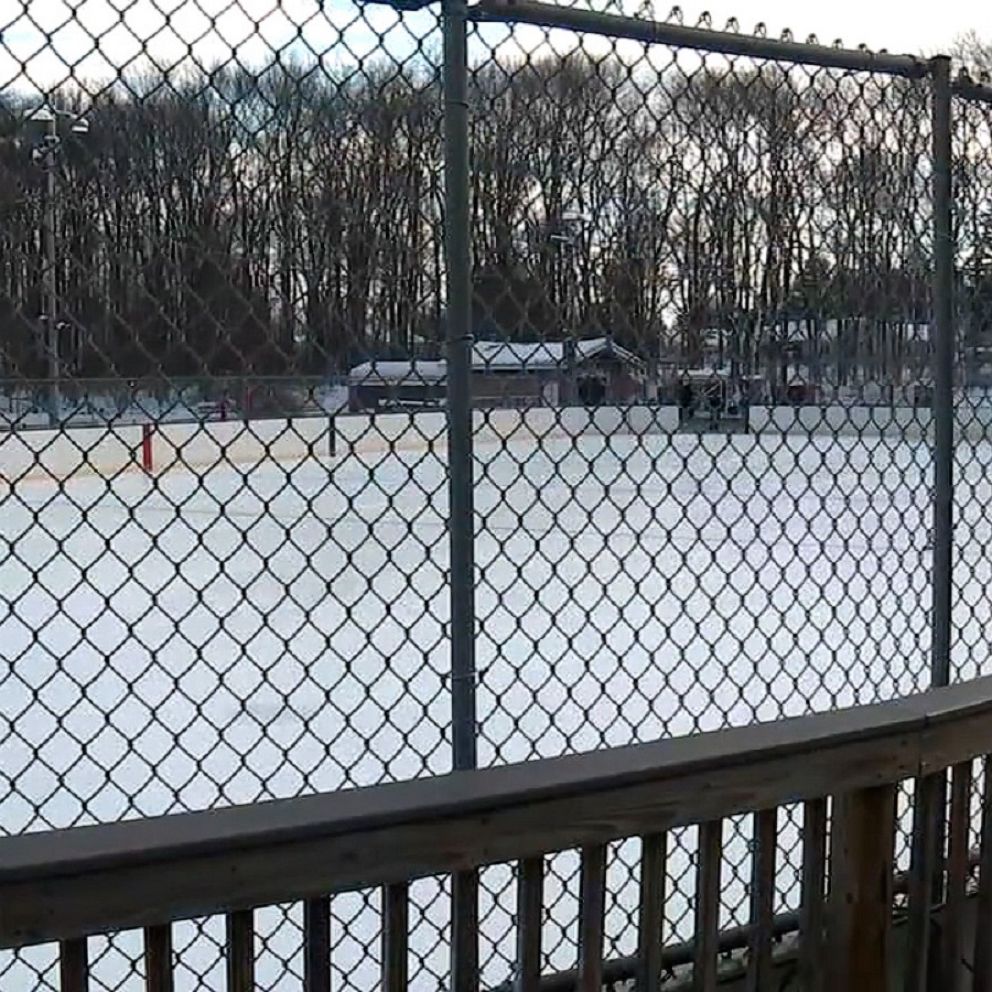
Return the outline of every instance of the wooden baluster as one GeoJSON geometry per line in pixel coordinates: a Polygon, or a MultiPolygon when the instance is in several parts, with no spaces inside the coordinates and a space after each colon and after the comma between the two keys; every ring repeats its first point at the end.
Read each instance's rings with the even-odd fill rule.
{"type": "Polygon", "coordinates": [[[330,900],[327,896],[308,900],[304,904],[304,992],[330,992],[331,986],[330,955],[331,929],[330,900]]]}
{"type": "Polygon", "coordinates": [[[479,980],[478,971],[478,871],[457,872],[452,878],[452,905],[453,927],[452,965],[452,992],[477,992],[479,980]]]}
{"type": "Polygon", "coordinates": [[[88,951],[86,938],[79,938],[60,942],[59,966],[60,974],[60,992],[87,992],[89,985],[88,951]]]}
{"type": "Polygon", "coordinates": [[[661,987],[663,963],[662,959],[663,945],[662,929],[664,920],[667,842],[666,833],[643,836],[642,841],[638,951],[640,974],[638,992],[659,992],[661,987]]]}
{"type": "Polygon", "coordinates": [[[603,956],[603,942],[605,907],[606,845],[595,845],[583,849],[581,859],[580,892],[579,945],[578,992],[602,992],[603,956]]]}
{"type": "Polygon", "coordinates": [[[827,813],[827,798],[818,798],[804,803],[802,839],[802,887],[800,917],[800,983],[805,992],[818,992],[822,987],[824,915],[826,887],[827,813]]]}
{"type": "Polygon", "coordinates": [[[933,883],[936,861],[940,798],[943,794],[943,772],[916,779],[915,787],[911,869],[909,883],[907,936],[904,992],[927,992],[929,985],[929,960],[933,883]]]}
{"type": "Polygon", "coordinates": [[[892,906],[896,785],[888,784],[859,790],[834,798],[831,835],[830,888],[828,908],[827,985],[829,989],[887,990],[892,906]]]}
{"type": "Polygon", "coordinates": [[[992,992],[992,758],[986,757],[984,763],[984,778],[981,820],[981,842],[979,888],[976,910],[976,922],[973,957],[974,965],[973,992],[992,992]]]}
{"type": "Polygon", "coordinates": [[[253,914],[252,910],[241,910],[226,915],[226,941],[227,987],[228,992],[255,992],[255,964],[253,914]]]}
{"type": "Polygon", "coordinates": [[[517,938],[515,992],[538,992],[541,972],[541,946],[543,919],[543,901],[544,861],[542,857],[523,859],[519,867],[517,899],[517,938]]]}
{"type": "Polygon", "coordinates": [[[172,927],[168,924],[145,928],[144,935],[145,984],[147,992],[173,992],[174,984],[172,937],[172,927]]]}
{"type": "Polygon", "coordinates": [[[942,989],[948,992],[957,992],[962,983],[962,931],[964,924],[969,851],[970,802],[972,762],[968,761],[954,766],[952,774],[950,811],[948,835],[948,864],[947,889],[942,934],[942,966],[943,976],[942,989]]]}
{"type": "Polygon", "coordinates": [[[409,892],[407,883],[394,883],[383,888],[382,961],[382,992],[407,992],[408,978],[409,892]]]}
{"type": "Polygon", "coordinates": [[[775,873],[778,810],[775,808],[754,813],[754,842],[750,913],[751,932],[749,946],[746,987],[748,992],[764,992],[772,987],[772,946],[774,919],[775,873]]]}
{"type": "Polygon", "coordinates": [[[718,964],[718,937],[723,824],[721,820],[713,820],[699,826],[695,919],[695,958],[693,976],[693,992],[716,992],[718,964]]]}

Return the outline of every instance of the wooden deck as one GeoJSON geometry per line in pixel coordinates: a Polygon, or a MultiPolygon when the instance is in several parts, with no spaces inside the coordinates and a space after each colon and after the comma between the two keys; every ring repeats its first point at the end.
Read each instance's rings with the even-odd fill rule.
{"type": "Polygon", "coordinates": [[[749,989],[772,989],[774,938],[782,929],[773,912],[777,806],[804,803],[803,908],[794,922],[807,987],[883,989],[889,979],[894,877],[895,794],[899,782],[915,780],[914,864],[908,879],[909,987],[922,990],[935,953],[948,980],[964,956],[971,964],[975,989],[992,989],[992,966],[986,937],[992,937],[992,840],[986,815],[978,887],[967,883],[974,858],[968,844],[973,761],[992,752],[992,679],[984,679],[888,703],[649,744],[284,801],[0,839],[0,947],[60,942],[64,992],[86,988],[86,937],[112,931],[145,928],[147,989],[171,989],[171,922],[212,914],[227,915],[228,988],[233,992],[253,990],[252,910],[275,903],[304,902],[308,992],[329,989],[328,899],[339,892],[383,888],[383,988],[399,991],[407,986],[408,883],[424,876],[452,875],[455,906],[450,936],[452,989],[477,989],[476,868],[497,863],[517,864],[517,992],[568,986],[594,992],[618,967],[602,959],[606,844],[625,838],[643,839],[637,961],[625,963],[640,989],[660,989],[666,836],[673,828],[700,824],[696,862],[695,937],[691,949],[693,987],[701,992],[717,987],[719,951],[727,940],[717,927],[723,824],[728,815],[754,813],[754,867],[746,959],[749,989]],[[562,985],[540,975],[543,856],[566,850],[581,851],[580,948],[578,971],[562,985]],[[942,905],[944,937],[938,952],[927,945],[934,905],[942,905]],[[977,897],[978,933],[963,946],[965,902],[977,897]],[[938,836],[948,837],[948,858],[937,861],[938,836]],[[949,796],[949,817],[939,815],[949,796]]]}

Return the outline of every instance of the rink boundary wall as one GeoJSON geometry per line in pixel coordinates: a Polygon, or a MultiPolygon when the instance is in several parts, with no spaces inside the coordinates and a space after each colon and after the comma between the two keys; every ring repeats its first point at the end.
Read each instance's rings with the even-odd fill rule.
{"type": "MultiPolygon", "coordinates": [[[[8,484],[29,479],[61,479],[94,474],[107,478],[142,469],[155,475],[175,469],[203,469],[224,466],[246,472],[271,462],[300,462],[311,457],[384,454],[390,451],[445,450],[446,420],[443,410],[420,413],[361,414],[265,420],[71,428],[59,431],[41,430],[10,431],[0,437],[0,480],[8,484]]],[[[670,434],[678,430],[679,412],[675,406],[634,406],[630,407],[503,409],[473,411],[476,444],[528,442],[583,436],[670,434]]],[[[921,439],[932,430],[932,416],[929,407],[763,407],[748,410],[748,434],[875,436],[921,439]]],[[[958,439],[981,440],[992,438],[992,410],[970,409],[958,421],[958,439]]]]}
{"type": "MultiPolygon", "coordinates": [[[[61,479],[95,474],[109,479],[137,469],[156,475],[175,469],[206,469],[224,466],[246,472],[272,462],[300,462],[311,457],[384,454],[393,451],[444,450],[446,446],[446,416],[442,410],[416,414],[346,415],[265,420],[96,427],[10,432],[0,437],[0,479],[9,484],[32,479],[61,479]]],[[[525,411],[506,409],[474,412],[476,444],[530,442],[583,435],[670,433],[678,427],[677,407],[539,409],[525,411]]]]}

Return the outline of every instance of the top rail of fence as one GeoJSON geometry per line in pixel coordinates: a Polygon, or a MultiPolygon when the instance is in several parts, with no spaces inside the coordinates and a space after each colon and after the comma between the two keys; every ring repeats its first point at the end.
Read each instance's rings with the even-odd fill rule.
{"type": "MultiPolygon", "coordinates": [[[[921,56],[823,45],[812,41],[799,42],[788,38],[771,38],[586,9],[540,2],[536,0],[483,0],[469,9],[476,20],[526,23],[647,43],[702,50],[712,53],[825,67],[851,71],[874,72],[920,80],[929,74],[929,60],[921,56]]],[[[955,90],[964,97],[984,102],[992,102],[992,88],[963,76],[955,84],[955,90]]]]}

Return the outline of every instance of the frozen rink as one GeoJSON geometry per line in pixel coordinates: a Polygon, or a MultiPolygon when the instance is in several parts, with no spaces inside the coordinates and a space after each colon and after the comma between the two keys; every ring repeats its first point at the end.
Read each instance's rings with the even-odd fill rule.
{"type": "MultiPolygon", "coordinates": [[[[198,476],[172,471],[153,482],[133,472],[110,482],[93,477],[63,484],[31,481],[2,494],[0,510],[2,788],[0,829],[15,832],[281,797],[449,770],[447,477],[444,452],[406,451],[241,471],[226,465],[198,476]]],[[[476,473],[480,762],[493,765],[890,698],[928,685],[931,462],[926,444],[874,437],[648,435],[479,446],[476,473]]],[[[991,596],[989,445],[969,444],[958,467],[954,662],[966,675],[985,668],[991,596]]],[[[375,917],[358,895],[335,902],[342,940],[334,966],[358,989],[375,987],[375,917]]],[[[507,977],[513,892],[509,870],[496,868],[487,877],[504,895],[483,903],[485,982],[507,977]]],[[[413,946],[425,961],[411,973],[418,987],[443,987],[445,900],[436,898],[422,915],[412,910],[413,946]]],[[[636,887],[621,859],[615,864],[608,927],[619,953],[632,953],[636,887]]],[[[299,980],[276,981],[281,947],[298,959],[298,932],[275,910],[259,914],[275,928],[259,962],[262,987],[295,988],[299,980]]],[[[561,900],[545,935],[549,967],[573,965],[574,892],[561,900]]],[[[725,920],[743,923],[747,849],[728,829],[725,920]]],[[[689,872],[670,901],[672,936],[685,936],[689,872]]],[[[218,947],[199,939],[183,962],[202,961],[223,976],[218,947]]],[[[796,864],[780,864],[783,905],[794,902],[796,864]]],[[[798,824],[782,817],[782,847],[796,840],[798,824]]],[[[685,852],[675,851],[669,867],[676,878],[689,867],[685,852]]],[[[125,959],[113,950],[100,959],[110,977],[125,959]]],[[[213,988],[182,971],[177,988],[213,988]]]]}

